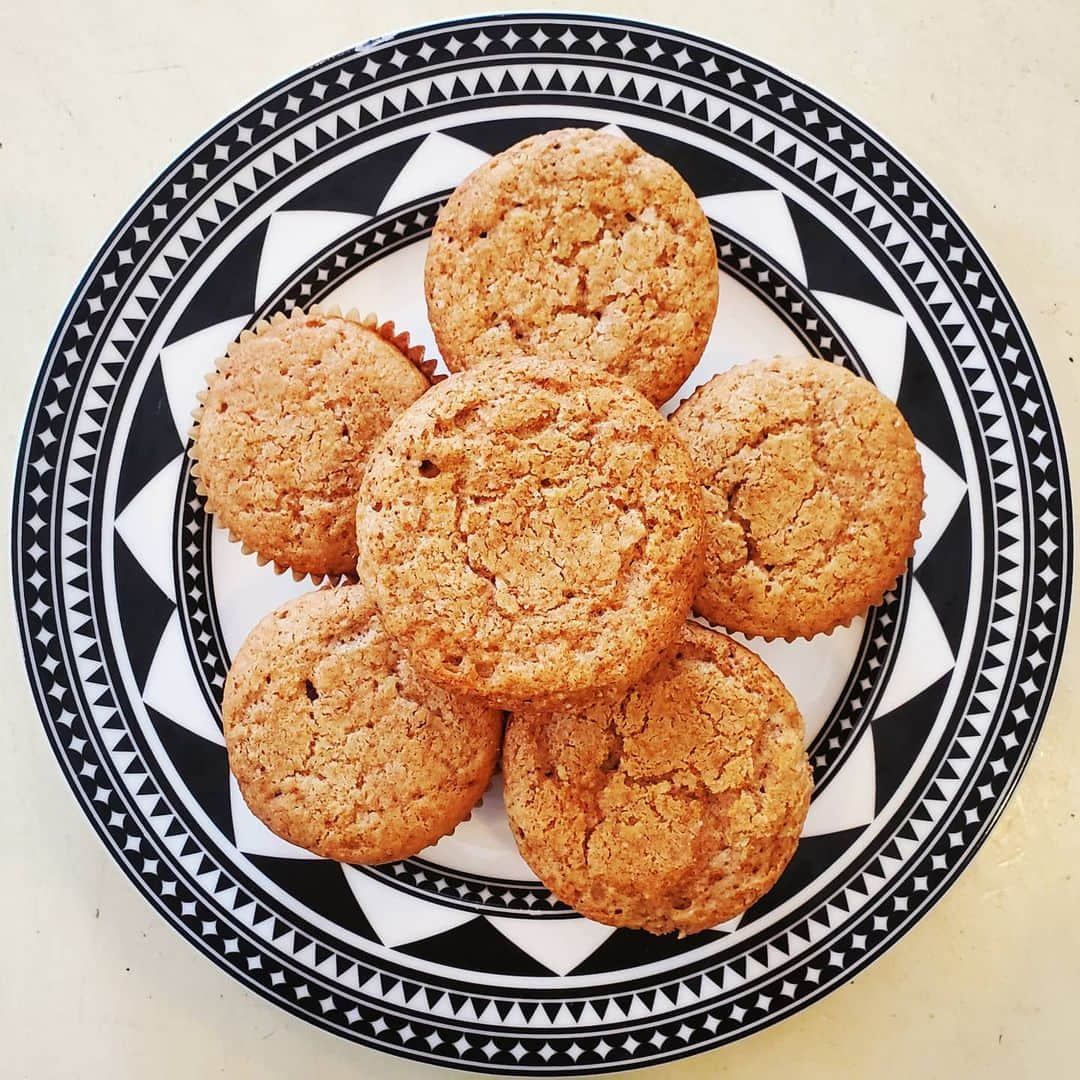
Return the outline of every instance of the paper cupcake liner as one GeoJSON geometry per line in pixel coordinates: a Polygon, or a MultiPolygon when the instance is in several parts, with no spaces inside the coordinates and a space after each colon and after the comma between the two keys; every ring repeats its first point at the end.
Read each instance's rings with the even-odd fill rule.
{"type": "Polygon", "coordinates": [[[312,318],[327,319],[341,319],[373,332],[391,345],[422,374],[430,387],[446,377],[434,375],[437,358],[425,358],[425,347],[421,344],[412,345],[410,332],[398,330],[393,320],[380,322],[375,312],[362,317],[358,309],[352,308],[343,313],[337,304],[324,308],[316,303],[305,309],[295,306],[288,314],[279,311],[268,319],[262,319],[251,329],[245,329],[216,362],[213,369],[204,376],[206,387],[196,395],[198,405],[191,411],[192,425],[188,432],[190,444],[186,455],[192,460],[191,475],[195,481],[196,493],[204,502],[204,511],[213,518],[215,526],[224,530],[229,541],[238,544],[243,555],[254,555],[259,566],[272,565],[276,574],[290,573],[295,581],[309,580],[315,586],[357,581],[356,572],[323,573],[297,570],[291,566],[261,552],[233,530],[219,522],[220,509],[201,479],[198,444],[198,435],[203,412],[209,392],[220,378],[221,364],[233,355],[236,348],[271,328],[287,323],[301,324],[312,318]]]}

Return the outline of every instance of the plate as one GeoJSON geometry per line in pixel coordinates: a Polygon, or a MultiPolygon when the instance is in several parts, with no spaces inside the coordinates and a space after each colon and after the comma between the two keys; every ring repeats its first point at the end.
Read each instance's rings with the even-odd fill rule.
{"type": "Polygon", "coordinates": [[[180,933],[246,986],[320,1027],[400,1056],[481,1071],[563,1075],[635,1067],[693,1054],[743,1036],[800,1009],[844,982],[909,930],[955,879],[995,823],[1033,748],[1058,668],[1068,604],[1072,540],[1062,439],[1041,366],[1015,306],[978,243],[924,178],[871,129],[805,85],[724,46],[656,26],[601,17],[508,15],[449,22],[375,40],[293,76],[239,109],[173,162],[120,222],[77,287],[46,355],[29,409],[16,478],[13,526],[14,592],[32,689],[57,759],[87,817],[131,880],[180,933]],[[426,238],[449,191],[492,154],[531,133],[566,124],[618,129],[676,166],[696,191],[713,225],[722,273],[720,310],[706,355],[676,400],[717,370],[754,356],[808,351],[854,368],[899,404],[915,433],[927,475],[926,517],[909,574],[867,618],[810,642],[752,644],[790,685],[805,715],[816,790],[799,851],[776,887],[740,919],[684,940],[604,927],[575,915],[541,887],[515,852],[496,787],[466,825],[415,859],[367,869],[316,859],[274,837],[248,813],[227,770],[218,706],[229,659],[256,619],[309,585],[259,567],[211,527],[194,492],[184,446],[202,376],[241,329],[275,310],[319,301],[376,310],[431,346],[421,287],[426,238]]]}

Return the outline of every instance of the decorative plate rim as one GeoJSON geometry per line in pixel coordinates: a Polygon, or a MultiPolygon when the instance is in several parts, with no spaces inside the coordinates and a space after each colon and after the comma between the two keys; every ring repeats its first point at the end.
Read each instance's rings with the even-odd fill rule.
{"type": "MultiPolygon", "coordinates": [[[[16,617],[31,691],[48,738],[68,784],[95,831],[124,872],[164,918],[214,962],[260,994],[303,1019],[377,1049],[413,1059],[495,1073],[521,1071],[521,1066],[494,1063],[477,1044],[455,1056],[423,1052],[414,1047],[342,1030],[310,1011],[277,996],[213,948],[185,924],[124,858],[66,760],[46,704],[35,682],[40,667],[34,656],[20,570],[25,551],[22,535],[30,450],[44,390],[50,378],[49,360],[57,353],[85,291],[110,253],[166,178],[258,102],[263,102],[309,73],[364,56],[418,33],[436,34],[493,23],[503,25],[553,20],[667,36],[707,50],[719,51],[799,91],[850,124],[908,172],[935,201],[938,210],[977,257],[1031,361],[1046,412],[1047,435],[1056,451],[1062,507],[1060,630],[1051,641],[1051,652],[1026,741],[973,837],[948,865],[942,879],[886,939],[885,946],[869,950],[841,970],[841,975],[739,1029],[712,1040],[688,1041],[668,1052],[635,1055],[606,1063],[579,1065],[529,1063],[528,1071],[538,1074],[583,1074],[638,1067],[689,1055],[759,1030],[812,1003],[872,962],[911,929],[954,883],[987,838],[1011,797],[1027,765],[1046,717],[1058,675],[1067,633],[1073,574],[1073,529],[1071,491],[1063,432],[1046,373],[1019,308],[980,243],[924,174],[867,123],[807,83],[737,49],[681,29],[628,18],[573,12],[516,11],[477,15],[424,23],[374,38],[295,71],[252,97],[199,135],[177,155],[146,186],[87,263],[57,323],[26,404],[25,423],[16,458],[12,508],[12,570],[16,617]]],[[[676,1013],[657,1022],[660,1027],[682,1014],[676,1013]]]]}

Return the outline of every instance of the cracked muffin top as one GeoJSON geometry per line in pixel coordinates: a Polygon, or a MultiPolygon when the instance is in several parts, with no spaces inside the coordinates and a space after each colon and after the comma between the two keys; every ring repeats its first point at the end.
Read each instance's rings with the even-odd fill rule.
{"type": "Polygon", "coordinates": [[[508,724],[502,758],[507,812],[523,858],[552,892],[587,917],[611,925],[685,935],[719,924],[743,912],[773,885],[795,850],[809,804],[811,785],[801,715],[783,684],[756,655],[720,633],[689,622],[663,660],[617,704],[563,710],[514,712],[508,724]]]}
{"type": "Polygon", "coordinates": [[[706,518],[706,574],[693,605],[698,614],[727,629],[767,639],[809,637],[846,623],[880,601],[904,571],[919,533],[924,493],[923,473],[913,434],[896,406],[868,381],[835,364],[810,357],[761,360],[730,369],[707,382],[676,410],[671,421],[691,452],[703,483],[706,518]]]}
{"type": "Polygon", "coordinates": [[[708,221],[693,191],[671,165],[651,155],[625,137],[587,129],[561,129],[530,137],[491,158],[457,188],[440,214],[431,239],[424,276],[429,316],[441,353],[452,371],[525,351],[543,359],[571,356],[592,362],[628,382],[656,405],[662,404],[682,385],[702,354],[715,317],[718,293],[718,259],[708,221]]]}
{"type": "Polygon", "coordinates": [[[414,667],[444,687],[504,708],[618,697],[645,674],[680,630],[700,580],[703,526],[700,491],[688,454],[670,424],[636,391],[591,365],[529,356],[474,367],[435,386],[397,420],[373,451],[360,489],[357,510],[360,579],[369,587],[387,629],[405,648],[414,667]]]}
{"type": "Polygon", "coordinates": [[[370,865],[412,856],[451,831],[468,816],[488,786],[496,763],[502,729],[502,714],[456,698],[419,677],[383,629],[373,604],[360,585],[310,592],[286,604],[259,622],[239,650],[226,681],[222,712],[230,768],[251,811],[280,837],[327,858],[370,865]]]}
{"type": "Polygon", "coordinates": [[[433,363],[423,361],[423,347],[409,345],[409,334],[397,332],[392,322],[379,325],[373,315],[362,320],[356,311],[344,315],[314,307],[306,312],[299,309],[259,323],[254,332],[244,331],[208,378],[190,452],[195,461],[192,471],[216,521],[248,550],[281,569],[318,578],[353,573],[356,556],[354,523],[355,493],[370,446],[402,411],[429,388],[433,363]]]}

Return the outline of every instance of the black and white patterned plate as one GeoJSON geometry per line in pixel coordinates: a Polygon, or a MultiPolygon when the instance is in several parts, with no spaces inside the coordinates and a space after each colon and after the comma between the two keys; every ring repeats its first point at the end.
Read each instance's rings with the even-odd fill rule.
{"type": "Polygon", "coordinates": [[[931,186],[876,134],[816,92],[747,56],[683,33],[604,17],[514,15],[471,19],[400,33],[337,56],[281,83],[228,118],[173,162],[117,226],[80,283],[50,345],[30,406],[16,478],[13,529],[14,590],[31,682],[49,739],[85,813],[132,881],[182,934],[247,986],[323,1028],[405,1057],[485,1071],[567,1075],[646,1065],[715,1047],[791,1014],[846,980],[904,933],[958,875],[1000,813],[1032,750],[1057,670],[1067,612],[1072,541],[1062,440],[1041,367],[1015,307],[982,250],[931,186]],[[678,167],[698,194],[714,226],[722,269],[721,306],[708,352],[682,393],[729,364],[758,355],[810,351],[855,368],[899,404],[917,436],[927,475],[926,519],[910,573],[880,607],[848,628],[803,644],[753,644],[791,687],[805,714],[817,788],[801,846],[777,888],[740,919],[684,941],[599,926],[555,902],[516,855],[495,789],[468,823],[416,859],[365,870],[313,858],[274,837],[248,813],[227,771],[218,706],[229,657],[260,615],[303,587],[245,557],[205,520],[184,456],[190,412],[204,373],[241,328],[279,308],[322,300],[376,310],[430,344],[420,283],[426,240],[441,202],[466,172],[529,133],[566,124],[617,128],[678,167]]]}

